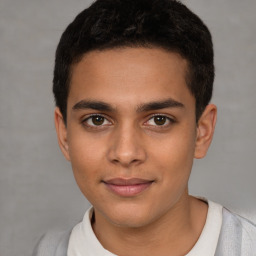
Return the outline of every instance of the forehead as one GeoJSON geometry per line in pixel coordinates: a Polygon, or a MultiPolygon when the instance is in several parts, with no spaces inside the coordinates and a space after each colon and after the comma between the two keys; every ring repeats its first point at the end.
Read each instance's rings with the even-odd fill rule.
{"type": "Polygon", "coordinates": [[[178,54],[157,48],[121,48],[115,49],[99,51],[93,51],[85,55],[80,62],[73,66],[68,101],[68,108],[73,104],[83,99],[98,100],[114,104],[122,103],[130,105],[135,102],[139,104],[145,101],[152,101],[167,98],[172,98],[178,101],[187,101],[186,97],[194,99],[186,85],[187,61],[178,54]]]}

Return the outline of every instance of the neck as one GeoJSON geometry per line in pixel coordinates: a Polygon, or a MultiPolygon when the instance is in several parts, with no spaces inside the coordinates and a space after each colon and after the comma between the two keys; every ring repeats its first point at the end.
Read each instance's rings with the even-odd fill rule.
{"type": "Polygon", "coordinates": [[[207,205],[203,202],[186,194],[177,202],[173,208],[158,219],[142,227],[130,228],[132,227],[124,227],[113,224],[106,220],[102,215],[95,211],[95,221],[93,225],[94,232],[101,243],[103,247],[117,255],[124,256],[128,256],[132,254],[133,256],[142,255],[158,256],[165,255],[185,255],[193,248],[200,235],[206,220],[207,210],[207,205]]]}

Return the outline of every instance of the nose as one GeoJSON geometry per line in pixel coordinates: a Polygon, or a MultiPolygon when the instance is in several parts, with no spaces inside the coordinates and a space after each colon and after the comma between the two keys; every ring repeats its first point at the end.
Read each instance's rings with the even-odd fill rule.
{"type": "Polygon", "coordinates": [[[112,135],[108,153],[108,160],[113,163],[122,165],[124,167],[129,167],[132,165],[137,165],[143,163],[146,159],[147,155],[146,154],[145,147],[143,144],[142,136],[139,132],[135,127],[125,126],[118,128],[112,135]]]}

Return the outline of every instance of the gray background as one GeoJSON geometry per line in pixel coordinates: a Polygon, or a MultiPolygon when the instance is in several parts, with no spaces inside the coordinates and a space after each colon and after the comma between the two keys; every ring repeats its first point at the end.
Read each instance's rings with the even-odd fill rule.
{"type": "MultiPolygon", "coordinates": [[[[0,160],[1,164],[0,185],[0,256],[30,255],[36,242],[43,233],[50,229],[72,227],[81,219],[88,204],[81,194],[75,183],[70,166],[64,159],[58,147],[53,122],[53,111],[54,107],[51,86],[54,57],[54,52],[61,33],[78,12],[88,5],[90,1],[74,0],[0,0],[0,118],[0,160]]],[[[204,20],[212,32],[216,55],[216,78],[213,102],[217,104],[219,113],[215,137],[208,155],[205,159],[196,161],[190,183],[190,190],[192,194],[205,196],[226,206],[256,221],[256,208],[255,204],[256,188],[255,184],[256,174],[255,170],[256,158],[256,85],[256,33],[255,29],[256,19],[256,0],[250,0],[188,0],[184,2],[204,20]]]]}

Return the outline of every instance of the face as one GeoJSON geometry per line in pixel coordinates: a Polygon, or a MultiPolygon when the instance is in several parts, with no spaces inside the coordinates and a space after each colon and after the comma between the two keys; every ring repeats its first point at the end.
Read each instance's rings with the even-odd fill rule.
{"type": "Polygon", "coordinates": [[[71,161],[75,179],[82,192],[94,207],[96,216],[100,216],[110,223],[130,227],[138,227],[149,224],[167,214],[179,204],[186,201],[188,181],[194,157],[200,157],[199,141],[200,133],[195,117],[195,100],[188,89],[185,82],[187,62],[177,54],[158,49],[134,48],[117,49],[91,52],[85,55],[81,61],[73,67],[67,106],[67,126],[64,125],[62,117],[57,108],[55,115],[57,132],[60,146],[66,158],[71,161]]]}

